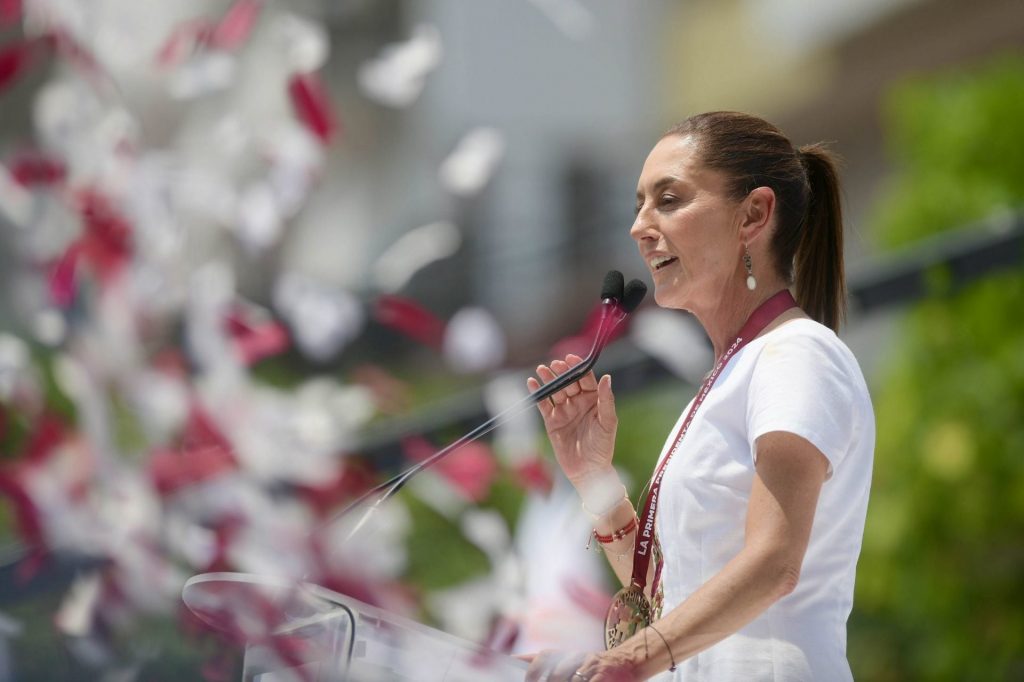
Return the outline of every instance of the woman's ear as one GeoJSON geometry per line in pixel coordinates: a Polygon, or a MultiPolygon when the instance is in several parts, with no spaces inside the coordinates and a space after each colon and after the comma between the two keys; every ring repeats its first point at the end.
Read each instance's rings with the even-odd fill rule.
{"type": "Polygon", "coordinates": [[[762,186],[752,190],[743,201],[740,207],[741,214],[740,219],[740,239],[745,244],[750,244],[757,240],[760,235],[773,225],[776,205],[776,199],[774,191],[770,187],[762,186]]]}

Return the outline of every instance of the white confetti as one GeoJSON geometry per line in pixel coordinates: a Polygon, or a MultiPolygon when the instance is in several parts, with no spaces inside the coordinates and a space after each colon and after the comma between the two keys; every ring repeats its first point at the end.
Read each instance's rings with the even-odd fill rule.
{"type": "Polygon", "coordinates": [[[0,214],[16,227],[21,228],[27,227],[32,217],[33,201],[31,193],[15,181],[5,166],[0,165],[0,214]]]}
{"type": "Polygon", "coordinates": [[[713,352],[696,323],[679,312],[658,308],[649,308],[635,314],[630,333],[631,339],[639,348],[656,359],[681,378],[694,385],[699,385],[713,364],[713,352]]]}
{"type": "Polygon", "coordinates": [[[18,337],[5,333],[0,333],[0,399],[7,401],[12,399],[16,389],[24,374],[29,368],[30,355],[27,345],[18,337]]]}
{"type": "Polygon", "coordinates": [[[462,239],[459,230],[452,222],[440,221],[421,226],[409,231],[391,245],[375,262],[372,269],[372,277],[375,285],[384,292],[394,293],[402,289],[417,272],[427,265],[451,256],[460,248],[462,239]]]}
{"type": "Polygon", "coordinates": [[[98,604],[102,585],[99,572],[93,572],[86,575],[75,578],[70,588],[54,618],[54,625],[65,635],[72,637],[84,637],[92,634],[93,616],[98,604]]]}
{"type": "Polygon", "coordinates": [[[135,374],[130,384],[128,392],[134,410],[151,441],[157,443],[163,443],[184,424],[189,412],[189,398],[187,386],[181,378],[157,371],[145,370],[135,374]]]}
{"type": "Polygon", "coordinates": [[[495,128],[481,127],[470,131],[461,139],[453,152],[444,160],[439,169],[439,175],[442,185],[450,192],[459,196],[468,196],[478,193],[487,183],[504,154],[505,148],[504,136],[495,128]]]}
{"type": "Polygon", "coordinates": [[[274,305],[289,325],[296,344],[303,353],[316,360],[324,361],[336,355],[362,328],[365,318],[361,304],[356,298],[344,290],[321,283],[299,273],[284,273],[279,278],[274,289],[274,305]]]}
{"type": "Polygon", "coordinates": [[[326,29],[323,25],[292,14],[285,14],[278,18],[275,28],[279,38],[284,43],[283,50],[290,71],[294,73],[310,73],[319,69],[325,64],[329,53],[329,42],[326,29]]]}
{"type": "Polygon", "coordinates": [[[215,51],[206,51],[185,61],[175,69],[168,79],[168,90],[173,97],[180,100],[187,100],[224,90],[233,84],[237,67],[235,59],[231,54],[215,51]]]}
{"type": "MultiPolygon", "coordinates": [[[[494,438],[494,449],[510,462],[514,464],[536,456],[538,452],[538,438],[541,425],[540,417],[536,409],[525,409],[505,417],[497,429],[494,438]]],[[[484,402],[489,414],[493,416],[501,414],[510,408],[521,403],[528,393],[526,385],[526,375],[520,372],[507,372],[496,377],[487,383],[484,390],[484,402]]]]}
{"type": "Polygon", "coordinates": [[[450,320],[445,330],[443,345],[444,355],[448,363],[455,371],[465,373],[478,372],[493,369],[503,363],[506,352],[506,343],[504,335],[493,316],[484,309],[476,307],[466,307],[457,312],[450,320]]]}
{"type": "Polygon", "coordinates": [[[257,254],[266,250],[275,244],[281,235],[283,226],[281,212],[273,189],[267,182],[255,182],[242,192],[238,202],[239,218],[233,229],[241,243],[250,253],[257,254]]]}
{"type": "Polygon", "coordinates": [[[389,45],[383,48],[379,56],[363,64],[358,70],[358,82],[366,95],[379,103],[396,108],[406,107],[416,100],[424,88],[426,76],[440,63],[442,52],[440,34],[434,26],[422,24],[414,29],[409,41],[389,45]]]}
{"type": "Polygon", "coordinates": [[[67,325],[63,315],[60,311],[52,309],[42,309],[35,314],[32,321],[33,333],[40,342],[51,347],[56,347],[64,341],[67,333],[67,325]]]}

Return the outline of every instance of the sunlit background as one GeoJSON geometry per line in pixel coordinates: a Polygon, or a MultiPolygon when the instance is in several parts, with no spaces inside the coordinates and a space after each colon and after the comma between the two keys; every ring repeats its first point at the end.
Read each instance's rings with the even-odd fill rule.
{"type": "MultiPolygon", "coordinates": [[[[843,334],[868,375],[879,425],[874,484],[849,633],[849,659],[858,680],[1024,680],[1024,112],[1024,4],[1016,0],[777,0],[295,0],[0,0],[0,680],[240,680],[243,648],[195,621],[180,599],[185,579],[207,571],[234,571],[316,581],[504,653],[555,647],[597,649],[612,577],[587,542],[588,520],[552,464],[538,422],[529,410],[421,475],[383,508],[370,539],[345,544],[329,520],[363,489],[429,454],[523,397],[528,369],[560,352],[587,347],[602,276],[611,267],[637,277],[646,272],[628,236],[639,167],[661,132],[686,115],[709,109],[740,109],[767,117],[799,144],[825,140],[843,156],[852,312],[843,334]]],[[[646,304],[599,362],[615,379],[621,423],[617,459],[636,499],[668,430],[710,364],[710,350],[693,319],[646,304]]]]}

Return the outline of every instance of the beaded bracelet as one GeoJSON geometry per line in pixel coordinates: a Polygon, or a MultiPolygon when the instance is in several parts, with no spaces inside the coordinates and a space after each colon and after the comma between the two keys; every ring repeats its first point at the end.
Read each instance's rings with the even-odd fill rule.
{"type": "MultiPolygon", "coordinates": [[[[639,523],[638,518],[634,515],[632,519],[624,526],[614,531],[608,535],[601,535],[595,528],[590,537],[597,540],[600,544],[608,544],[624,538],[628,536],[638,528],[639,523]]],[[[590,541],[586,547],[590,547],[590,541]]]]}

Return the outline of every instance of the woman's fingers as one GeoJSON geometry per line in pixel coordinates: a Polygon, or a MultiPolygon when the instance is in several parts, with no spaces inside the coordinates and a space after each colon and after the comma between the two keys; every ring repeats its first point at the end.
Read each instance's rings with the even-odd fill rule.
{"type": "Polygon", "coordinates": [[[586,658],[586,654],[579,652],[571,652],[547,650],[535,654],[526,675],[527,682],[561,682],[565,680],[576,682],[578,678],[572,678],[573,673],[586,658]]]}
{"type": "MultiPolygon", "coordinates": [[[[585,391],[592,391],[597,390],[597,381],[593,372],[591,371],[585,374],[578,382],[581,389],[585,391]]],[[[584,360],[576,354],[569,354],[566,358],[566,362],[570,367],[574,367],[582,362],[584,360]]]]}
{"type": "MultiPolygon", "coordinates": [[[[542,416],[545,420],[549,419],[553,414],[554,404],[552,400],[544,399],[537,402],[536,404],[542,416]]],[[[529,377],[527,380],[527,384],[528,390],[532,393],[540,389],[541,385],[539,381],[533,377],[529,377]]]]}
{"type": "MultiPolygon", "coordinates": [[[[568,354],[564,360],[554,360],[548,365],[539,365],[536,369],[537,378],[530,377],[527,383],[530,391],[534,392],[543,386],[549,384],[582,362],[582,358],[574,354],[568,354]]],[[[542,414],[546,417],[551,415],[551,409],[563,404],[568,400],[584,392],[593,392],[598,390],[598,383],[593,373],[588,371],[582,378],[551,395],[547,401],[548,405],[544,406],[538,403],[541,408],[542,414]]]]}
{"type": "Polygon", "coordinates": [[[544,365],[539,365],[536,370],[538,377],[546,384],[555,379],[556,375],[548,366],[544,365]]]}
{"type": "MultiPolygon", "coordinates": [[[[537,375],[545,384],[549,384],[557,378],[554,372],[546,365],[539,365],[537,368],[537,375]]],[[[541,402],[548,402],[548,407],[552,408],[560,404],[565,401],[565,397],[561,391],[559,391],[541,402]]],[[[540,388],[540,383],[537,387],[540,388]]]]}
{"type": "MultiPolygon", "coordinates": [[[[560,376],[564,374],[570,370],[570,366],[563,360],[556,360],[551,363],[551,369],[555,371],[560,376]]],[[[578,394],[581,389],[578,383],[574,382],[563,389],[566,397],[570,398],[578,394]]]]}

